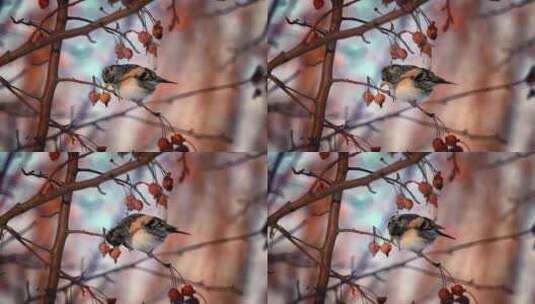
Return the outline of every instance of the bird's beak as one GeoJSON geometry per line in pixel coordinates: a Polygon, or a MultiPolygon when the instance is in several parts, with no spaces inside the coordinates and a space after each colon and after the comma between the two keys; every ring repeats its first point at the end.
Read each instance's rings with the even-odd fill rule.
{"type": "Polygon", "coordinates": [[[161,83],[166,83],[177,84],[179,83],[175,82],[159,77],[158,78],[158,82],[161,83]]]}
{"type": "Polygon", "coordinates": [[[457,85],[457,83],[454,83],[443,79],[439,77],[436,78],[438,78],[437,81],[434,81],[438,84],[450,84],[457,85]]]}

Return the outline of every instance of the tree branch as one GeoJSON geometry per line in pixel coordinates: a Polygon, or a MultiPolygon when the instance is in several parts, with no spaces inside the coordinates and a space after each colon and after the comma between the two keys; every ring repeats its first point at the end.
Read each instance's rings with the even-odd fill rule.
{"type": "MultiPolygon", "coordinates": [[[[33,148],[34,151],[45,151],[46,138],[48,131],[52,106],[54,95],[58,81],[58,74],[61,52],[62,40],[57,40],[52,44],[48,64],[47,79],[45,85],[45,89],[40,104],[38,125],[35,138],[36,144],[33,148]]],[[[68,0],[58,0],[58,12],[54,32],[59,33],[64,32],[66,27],[68,14],[68,0]]]]}
{"type": "Polygon", "coordinates": [[[62,40],[88,34],[90,32],[103,26],[123,18],[131,14],[135,13],[154,0],[137,0],[126,7],[84,26],[56,33],[36,42],[29,41],[20,46],[16,49],[12,51],[8,51],[0,57],[0,66],[7,64],[31,52],[56,42],[62,40]]]}
{"type": "MultiPolygon", "coordinates": [[[[57,288],[61,269],[61,263],[65,244],[68,234],[70,208],[73,194],[72,190],[64,195],[60,207],[56,236],[51,252],[51,260],[50,267],[45,295],[44,303],[51,304],[55,302],[57,292],[57,288]]],[[[70,152],[68,155],[69,160],[67,168],[67,172],[65,180],[65,184],[75,183],[78,170],[78,161],[79,153],[75,152],[70,152]]]]}
{"type": "Polygon", "coordinates": [[[308,192],[300,198],[294,201],[287,203],[269,216],[266,225],[271,226],[275,224],[283,217],[288,214],[323,198],[345,189],[358,187],[367,185],[374,181],[382,178],[387,175],[391,174],[417,163],[425,157],[429,153],[409,153],[407,158],[398,161],[380,169],[373,173],[363,177],[351,180],[347,180],[339,183],[335,183],[324,189],[314,192],[308,192]]]}
{"type": "Polygon", "coordinates": [[[133,160],[109,171],[108,171],[97,177],[77,182],[68,183],[59,188],[46,193],[39,192],[27,200],[21,203],[18,203],[2,215],[0,217],[0,227],[5,226],[12,218],[62,195],[87,188],[99,186],[102,183],[140,167],[146,165],[157,157],[160,153],[142,153],[133,160]]]}
{"type": "MultiPolygon", "coordinates": [[[[328,99],[333,78],[333,71],[337,40],[332,40],[326,46],[322,69],[322,74],[319,86],[319,90],[315,102],[315,108],[312,121],[312,125],[308,139],[308,145],[305,151],[318,151],[320,147],[321,137],[323,129],[325,117],[325,113],[328,99]]],[[[333,12],[332,10],[331,23],[329,33],[335,33],[339,31],[342,22],[343,4],[343,0],[332,0],[333,12]]]]}
{"type": "MultiPolygon", "coordinates": [[[[339,215],[343,190],[333,193],[331,203],[326,236],[321,250],[320,263],[320,270],[316,287],[316,291],[317,293],[314,302],[317,304],[321,304],[325,302],[325,300],[331,267],[332,257],[338,232],[339,224],[339,215]]],[[[340,152],[337,165],[337,170],[335,182],[338,183],[342,183],[345,181],[348,169],[348,152],[340,152]]]]}

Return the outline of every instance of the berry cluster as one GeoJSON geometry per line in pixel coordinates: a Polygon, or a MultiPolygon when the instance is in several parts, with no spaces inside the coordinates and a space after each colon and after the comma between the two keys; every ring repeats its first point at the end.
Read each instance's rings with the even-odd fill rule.
{"type": "Polygon", "coordinates": [[[464,150],[460,145],[461,141],[453,134],[448,134],[443,139],[439,137],[437,137],[433,140],[432,144],[434,151],[439,152],[463,152],[464,150]]]}
{"type": "Polygon", "coordinates": [[[169,151],[188,152],[189,148],[185,145],[186,141],[184,137],[181,134],[177,133],[173,133],[170,137],[170,139],[163,137],[159,138],[158,142],[157,144],[160,151],[165,152],[169,151]]]}
{"type": "Polygon", "coordinates": [[[171,302],[171,304],[199,304],[200,302],[198,298],[196,296],[196,291],[192,285],[188,284],[184,284],[180,289],[178,288],[173,288],[169,289],[168,294],[168,296],[171,302]]]}
{"type": "Polygon", "coordinates": [[[111,99],[111,95],[107,92],[106,91],[98,92],[94,89],[93,90],[89,92],[88,97],[89,101],[91,102],[93,106],[99,101],[100,101],[107,107],[111,99]]]}
{"type": "Polygon", "coordinates": [[[109,255],[114,261],[116,264],[119,257],[121,254],[119,247],[111,247],[104,241],[99,244],[99,251],[102,255],[102,257],[106,257],[104,256],[109,255]]]}
{"type": "Polygon", "coordinates": [[[392,250],[392,246],[391,243],[384,241],[380,246],[377,242],[373,241],[369,243],[368,248],[369,252],[371,253],[373,257],[380,251],[387,256],[388,256],[391,250],[392,250]]]}
{"type": "Polygon", "coordinates": [[[369,86],[366,91],[363,93],[362,97],[367,107],[368,106],[374,101],[382,108],[383,103],[385,102],[386,96],[382,93],[378,91],[377,91],[375,95],[370,91],[369,86]]]}
{"type": "Polygon", "coordinates": [[[440,289],[438,293],[438,295],[441,304],[451,304],[455,303],[464,304],[468,304],[470,303],[470,299],[465,295],[466,290],[463,286],[459,284],[456,284],[451,287],[451,290],[445,287],[440,289]]]}

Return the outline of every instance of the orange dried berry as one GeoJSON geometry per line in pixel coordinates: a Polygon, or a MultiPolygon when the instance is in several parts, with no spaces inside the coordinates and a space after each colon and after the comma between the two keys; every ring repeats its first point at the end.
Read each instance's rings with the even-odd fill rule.
{"type": "Polygon", "coordinates": [[[50,160],[55,161],[60,158],[60,152],[56,151],[52,151],[54,152],[49,152],[49,156],[50,160]]]}
{"type": "Polygon", "coordinates": [[[35,35],[32,38],[32,42],[36,42],[41,40],[46,37],[45,33],[41,31],[37,31],[35,35]]]}
{"type": "Polygon", "coordinates": [[[370,242],[368,246],[368,249],[372,256],[375,256],[380,249],[381,246],[375,242],[370,242]]]}
{"type": "Polygon", "coordinates": [[[432,189],[431,185],[430,185],[426,182],[419,182],[418,185],[418,189],[423,195],[427,197],[428,196],[432,193],[432,189]]]}
{"type": "Polygon", "coordinates": [[[151,35],[146,31],[142,31],[138,33],[138,41],[144,45],[147,45],[151,40],[151,35]]]}
{"type": "Polygon", "coordinates": [[[426,44],[421,47],[421,51],[422,53],[428,55],[426,56],[432,57],[432,48],[430,44],[426,44]]]}
{"type": "Polygon", "coordinates": [[[99,244],[99,250],[103,257],[107,255],[110,250],[110,249],[109,245],[105,242],[104,241],[99,244]]]}
{"type": "Polygon", "coordinates": [[[167,138],[163,137],[161,137],[158,141],[158,143],[157,144],[160,151],[170,151],[174,148],[173,147],[171,143],[167,138]]]}
{"type": "Polygon", "coordinates": [[[162,182],[162,187],[168,191],[172,191],[174,185],[174,181],[172,177],[171,178],[171,173],[168,173],[164,178],[162,182]]]}
{"type": "Polygon", "coordinates": [[[180,292],[177,288],[170,288],[168,292],[168,296],[171,301],[179,301],[183,299],[183,298],[180,292]]]}
{"type": "Polygon", "coordinates": [[[448,146],[454,146],[458,143],[459,139],[453,134],[449,134],[445,137],[445,141],[448,146]]]}
{"type": "Polygon", "coordinates": [[[453,297],[449,290],[446,288],[441,288],[438,293],[438,297],[442,300],[446,300],[453,299],[453,297]]]}
{"type": "Polygon", "coordinates": [[[392,245],[388,242],[384,242],[380,247],[381,252],[387,256],[388,256],[390,252],[392,249],[392,245]]]}
{"type": "Polygon", "coordinates": [[[424,46],[427,42],[427,38],[426,37],[422,32],[418,31],[413,33],[412,34],[412,40],[420,47],[424,46]]]}
{"type": "Polygon", "coordinates": [[[385,100],[385,95],[379,92],[378,91],[374,97],[374,100],[381,108],[385,100]]]}
{"type": "Polygon", "coordinates": [[[104,103],[105,106],[107,106],[111,98],[111,95],[107,92],[102,92],[100,95],[100,99],[102,103],[104,103]]]}
{"type": "Polygon", "coordinates": [[[372,102],[374,101],[374,95],[368,90],[367,90],[363,93],[362,97],[367,106],[372,102]]]}
{"type": "Polygon", "coordinates": [[[438,197],[435,193],[431,193],[427,198],[427,202],[432,205],[436,208],[438,208],[438,197]]]}
{"type": "Polygon", "coordinates": [[[320,159],[324,160],[328,158],[329,158],[330,154],[330,152],[319,152],[319,155],[320,159]]]}
{"type": "Polygon", "coordinates": [[[161,187],[156,183],[152,183],[148,185],[148,189],[149,193],[155,197],[161,194],[162,192],[161,187]]]}
{"type": "Polygon", "coordinates": [[[463,286],[459,284],[455,284],[451,289],[451,291],[454,295],[461,296],[465,291],[464,287],[463,286]]]}
{"type": "Polygon", "coordinates": [[[314,0],[313,3],[314,6],[316,10],[318,10],[322,8],[323,8],[324,4],[324,0],[314,0]]]}
{"type": "Polygon", "coordinates": [[[192,285],[188,284],[185,284],[181,289],[181,293],[185,296],[194,296],[192,295],[196,292],[192,285]]]}
{"type": "Polygon", "coordinates": [[[404,207],[404,202],[405,198],[401,195],[398,195],[396,198],[395,203],[397,208],[399,209],[403,209],[404,207]]]}
{"type": "Polygon", "coordinates": [[[47,8],[49,5],[49,0],[39,0],[38,3],[40,8],[43,9],[47,8]]]}
{"type": "Polygon", "coordinates": [[[445,142],[440,138],[438,137],[433,140],[432,145],[435,152],[443,152],[447,151],[447,146],[445,142]]]}
{"type": "Polygon", "coordinates": [[[94,90],[93,90],[89,92],[88,97],[90,101],[93,105],[100,99],[100,94],[94,90]]]}
{"type": "Polygon", "coordinates": [[[109,253],[110,257],[114,260],[114,263],[117,263],[117,261],[121,253],[119,247],[114,247],[109,253]]]}
{"type": "Polygon", "coordinates": [[[408,54],[406,50],[398,45],[399,44],[395,44],[391,46],[390,50],[390,54],[393,59],[401,59],[403,60],[407,58],[408,54]]]}
{"type": "Polygon", "coordinates": [[[403,202],[403,208],[408,209],[408,210],[412,209],[414,204],[412,200],[407,198],[405,198],[403,202]]]}
{"type": "Polygon", "coordinates": [[[133,57],[133,53],[132,49],[128,48],[124,48],[122,52],[122,57],[127,59],[128,60],[132,58],[133,57]]]}
{"type": "Polygon", "coordinates": [[[163,36],[163,28],[161,24],[161,21],[157,21],[153,26],[152,31],[152,35],[157,39],[161,39],[163,36]]]}
{"type": "Polygon", "coordinates": [[[115,49],[114,50],[116,55],[119,59],[124,58],[124,51],[125,47],[124,44],[120,43],[115,45],[115,49]]]}
{"type": "Polygon", "coordinates": [[[439,190],[441,190],[443,188],[443,184],[444,180],[442,176],[441,177],[441,172],[437,172],[434,177],[432,183],[435,188],[439,190]]]}
{"type": "Polygon", "coordinates": [[[437,38],[438,34],[438,30],[436,26],[434,20],[427,28],[426,33],[429,38],[433,40],[434,40],[437,38]]]}
{"type": "Polygon", "coordinates": [[[172,144],[176,145],[180,145],[184,143],[185,142],[185,138],[180,134],[179,133],[175,133],[171,135],[171,140],[172,144]]]}
{"type": "Polygon", "coordinates": [[[150,43],[147,48],[147,52],[152,55],[157,56],[157,48],[156,44],[152,43],[150,43]]]}
{"type": "Polygon", "coordinates": [[[157,204],[162,206],[163,207],[167,208],[168,200],[168,196],[164,194],[160,194],[162,195],[158,195],[157,204]]]}

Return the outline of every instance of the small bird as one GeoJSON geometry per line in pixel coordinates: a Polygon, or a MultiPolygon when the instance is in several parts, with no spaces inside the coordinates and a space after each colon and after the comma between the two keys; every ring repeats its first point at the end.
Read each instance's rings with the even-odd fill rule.
{"type": "Polygon", "coordinates": [[[455,84],[455,83],[447,81],[435,75],[434,73],[427,69],[411,65],[403,65],[393,64],[382,68],[382,81],[387,84],[394,98],[403,101],[407,102],[414,106],[423,101],[431,94],[435,85],[442,84],[455,84]]]}
{"type": "Polygon", "coordinates": [[[105,238],[107,242],[114,246],[118,246],[123,245],[131,250],[134,249],[144,252],[148,254],[152,254],[152,251],[163,242],[168,235],[172,233],[177,233],[189,235],[189,233],[179,230],[175,227],[166,223],[165,221],[157,217],[144,214],[138,213],[127,216],[123,219],[113,228],[106,234],[105,238]]]}
{"type": "Polygon", "coordinates": [[[158,76],[155,72],[147,68],[134,64],[123,64],[121,65],[111,65],[104,68],[102,72],[102,79],[107,85],[111,85],[121,98],[125,98],[133,101],[137,103],[142,103],[143,99],[154,92],[158,84],[167,83],[175,84],[177,83],[158,76]]]}
{"type": "Polygon", "coordinates": [[[441,226],[434,221],[426,217],[415,214],[403,214],[399,215],[395,214],[390,219],[387,226],[391,237],[397,244],[399,248],[416,252],[417,253],[421,253],[423,249],[429,245],[439,236],[443,236],[454,240],[455,238],[440,231],[445,228],[441,226]]]}

